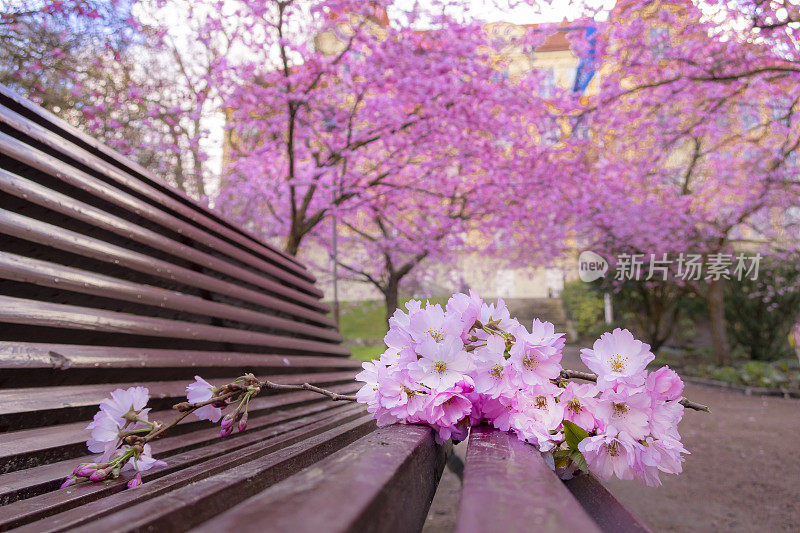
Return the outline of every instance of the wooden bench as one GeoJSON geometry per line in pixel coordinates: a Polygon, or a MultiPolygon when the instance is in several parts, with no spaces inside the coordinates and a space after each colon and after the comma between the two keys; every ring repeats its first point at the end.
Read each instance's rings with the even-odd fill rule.
{"type": "MultiPolygon", "coordinates": [[[[126,479],[56,490],[76,465],[93,457],[86,449],[86,425],[111,389],[139,384],[149,387],[154,418],[171,418],[170,406],[184,398],[184,387],[197,374],[219,384],[248,371],[284,384],[311,382],[341,393],[354,393],[359,363],[351,361],[311,275],[301,264],[165,184],[139,166],[0,85],[0,447],[0,530],[57,531],[79,528],[83,531],[416,531],[422,528],[445,462],[447,448],[436,445],[429,427],[399,425],[378,429],[361,405],[336,403],[306,391],[263,394],[251,402],[248,431],[220,441],[218,427],[189,417],[168,436],[153,442],[154,454],[168,463],[145,473],[143,486],[126,491],[126,479]]],[[[544,465],[539,454],[510,435],[478,427],[469,443],[458,531],[503,531],[581,527],[611,530],[631,529],[637,521],[591,478],[565,486],[544,465]]]]}

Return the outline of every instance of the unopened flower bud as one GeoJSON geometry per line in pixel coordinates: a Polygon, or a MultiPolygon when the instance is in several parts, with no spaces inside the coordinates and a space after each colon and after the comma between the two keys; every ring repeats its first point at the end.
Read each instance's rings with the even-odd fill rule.
{"type": "Polygon", "coordinates": [[[240,432],[244,432],[247,426],[248,414],[249,413],[245,412],[240,419],[238,423],[238,431],[240,432]]]}
{"type": "Polygon", "coordinates": [[[141,473],[137,472],[133,479],[132,478],[127,484],[128,489],[133,488],[140,486],[142,484],[142,480],[141,473]]]}
{"type": "Polygon", "coordinates": [[[91,477],[92,473],[96,471],[97,463],[90,463],[88,464],[81,464],[73,471],[73,475],[77,477],[82,477],[86,478],[91,477]]]}
{"type": "Polygon", "coordinates": [[[221,425],[220,437],[223,438],[230,436],[233,431],[234,424],[234,420],[231,415],[227,415],[222,418],[221,425]]]}
{"type": "Polygon", "coordinates": [[[62,489],[68,487],[72,485],[77,484],[78,480],[77,476],[72,475],[67,477],[60,487],[60,489],[62,489]]]}
{"type": "Polygon", "coordinates": [[[224,409],[228,406],[227,402],[223,401],[220,401],[213,403],[212,406],[217,408],[224,409]]]}
{"type": "Polygon", "coordinates": [[[96,470],[89,476],[89,480],[93,482],[98,482],[104,480],[110,473],[110,469],[106,468],[107,469],[96,470]]]}

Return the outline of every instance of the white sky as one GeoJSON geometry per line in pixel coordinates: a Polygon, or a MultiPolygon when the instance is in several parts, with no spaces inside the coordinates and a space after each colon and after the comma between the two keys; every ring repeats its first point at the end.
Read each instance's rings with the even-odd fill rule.
{"type": "Polygon", "coordinates": [[[526,2],[527,5],[519,5],[509,10],[501,10],[490,0],[471,0],[470,14],[475,18],[491,22],[504,21],[519,24],[558,22],[564,19],[572,20],[581,16],[581,10],[575,7],[575,3],[567,0],[555,0],[551,3],[530,1],[526,2]]]}

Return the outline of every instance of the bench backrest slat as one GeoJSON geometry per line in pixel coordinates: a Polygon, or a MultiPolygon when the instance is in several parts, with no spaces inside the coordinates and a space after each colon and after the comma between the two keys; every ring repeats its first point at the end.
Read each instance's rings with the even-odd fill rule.
{"type": "Polygon", "coordinates": [[[88,166],[105,164],[104,168],[120,170],[122,173],[116,176],[146,196],[156,199],[157,205],[169,203],[178,213],[189,214],[190,219],[201,223],[212,230],[245,248],[262,255],[266,258],[272,258],[292,272],[312,282],[314,278],[296,259],[278,250],[265,246],[257,239],[240,228],[223,219],[215,212],[187,197],[184,193],[166,185],[159,179],[136,163],[123,156],[33,103],[15,94],[12,90],[0,85],[0,106],[26,119],[26,122],[17,122],[28,131],[32,131],[34,126],[40,126],[47,135],[45,144],[52,147],[62,147],[62,152],[70,154],[77,161],[88,166]]]}

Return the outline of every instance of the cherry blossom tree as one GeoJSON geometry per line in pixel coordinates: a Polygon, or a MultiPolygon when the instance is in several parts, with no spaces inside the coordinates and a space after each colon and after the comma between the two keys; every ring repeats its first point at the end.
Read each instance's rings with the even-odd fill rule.
{"type": "MultiPolygon", "coordinates": [[[[795,7],[777,2],[749,2],[743,11],[726,2],[709,2],[698,6],[689,1],[637,2],[619,2],[593,40],[602,65],[599,93],[574,109],[576,120],[591,124],[592,136],[574,136],[568,151],[582,161],[587,186],[573,188],[574,204],[583,208],[589,242],[613,256],[621,254],[678,258],[683,254],[701,254],[707,265],[745,243],[796,245],[798,195],[800,188],[797,154],[800,138],[797,115],[800,50],[796,34],[795,7]]],[[[723,307],[723,287],[729,275],[709,271],[678,283],[704,298],[709,309],[714,350],[719,362],[727,361],[730,354],[723,307]]]]}
{"type": "Polygon", "coordinates": [[[19,0],[9,3],[0,16],[0,81],[11,86],[74,124],[82,127],[122,153],[130,156],[178,188],[198,198],[207,197],[207,184],[214,176],[208,165],[208,123],[219,109],[218,84],[213,78],[219,62],[225,59],[230,43],[218,34],[215,40],[207,39],[208,6],[176,0],[80,0],[60,1],[19,0]],[[176,14],[180,14],[181,24],[176,24],[176,14]]]}
{"type": "Polygon", "coordinates": [[[88,78],[96,75],[94,56],[108,50],[118,54],[129,44],[132,3],[112,0],[10,0],[0,5],[0,83],[13,87],[43,106],[58,113],[67,115],[85,103],[86,99],[78,86],[88,78]]]}
{"type": "MultiPolygon", "coordinates": [[[[235,69],[235,85],[229,100],[232,149],[219,203],[224,210],[283,242],[286,251],[295,255],[308,237],[320,240],[320,223],[330,215],[343,219],[350,208],[379,228],[378,221],[393,227],[405,201],[420,210],[422,196],[444,199],[443,216],[450,221],[450,201],[463,202],[464,187],[454,185],[447,172],[470,166],[480,170],[459,174],[461,181],[475,180],[478,184],[516,178],[508,169],[524,159],[529,168],[535,150],[522,156],[524,150],[532,147],[533,131],[546,110],[535,86],[536,79],[510,81],[493,61],[491,45],[480,25],[431,12],[407,11],[390,24],[379,4],[323,3],[306,12],[295,2],[280,2],[263,7],[247,6],[250,32],[259,35],[259,55],[235,69]],[[272,48],[260,46],[270,34],[277,44],[272,48]],[[304,18],[312,20],[311,31],[295,21],[304,18]],[[425,16],[424,31],[413,24],[425,16]]],[[[415,243],[408,246],[422,250],[434,241],[444,248],[448,237],[441,234],[442,227],[458,228],[460,224],[423,224],[434,231],[421,236],[415,220],[415,243]]],[[[430,218],[438,206],[434,200],[431,208],[417,213],[417,218],[430,218]]],[[[364,227],[360,221],[347,223],[355,234],[364,227]]],[[[367,241],[384,238],[372,233],[367,241]]],[[[480,195],[477,186],[469,194],[480,195]]]]}

